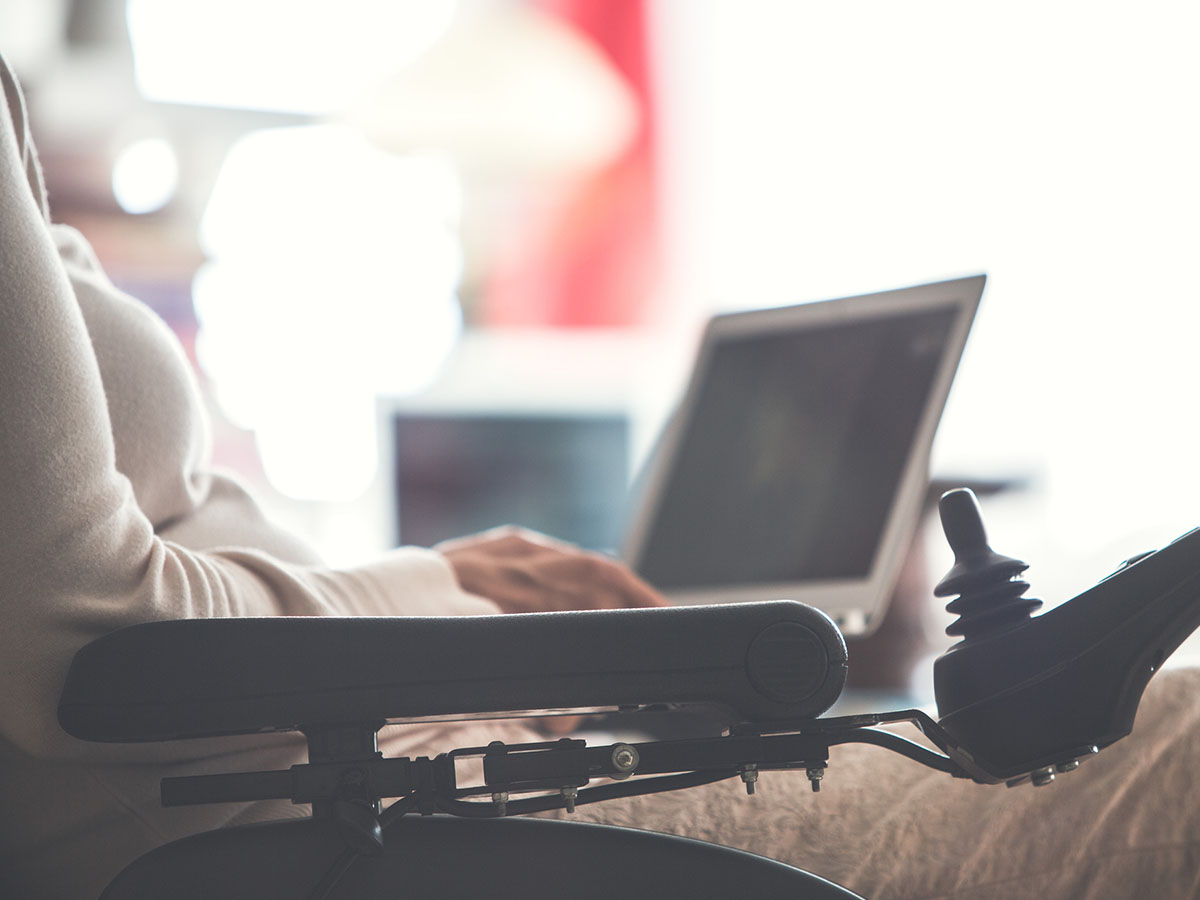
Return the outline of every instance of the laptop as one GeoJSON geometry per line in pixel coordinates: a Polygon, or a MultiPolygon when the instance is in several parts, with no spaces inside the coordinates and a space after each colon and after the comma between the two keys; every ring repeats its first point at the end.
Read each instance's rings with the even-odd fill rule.
{"type": "Polygon", "coordinates": [[[675,604],[691,604],[794,599],[824,610],[850,636],[866,634],[881,621],[921,512],[928,485],[932,442],[984,288],[984,275],[847,298],[715,316],[705,328],[688,386],[640,478],[620,556],[675,604]]]}

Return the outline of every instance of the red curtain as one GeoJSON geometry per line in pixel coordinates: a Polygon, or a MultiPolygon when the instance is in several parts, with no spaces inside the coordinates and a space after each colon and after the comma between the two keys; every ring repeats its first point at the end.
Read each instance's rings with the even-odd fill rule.
{"type": "Polygon", "coordinates": [[[515,224],[516,238],[497,262],[485,283],[481,324],[495,326],[630,327],[646,321],[651,315],[659,272],[659,226],[655,181],[655,120],[645,0],[529,0],[537,7],[570,24],[605,52],[616,70],[625,78],[640,107],[640,128],[624,155],[552,203],[533,205],[538,212],[515,224]]]}

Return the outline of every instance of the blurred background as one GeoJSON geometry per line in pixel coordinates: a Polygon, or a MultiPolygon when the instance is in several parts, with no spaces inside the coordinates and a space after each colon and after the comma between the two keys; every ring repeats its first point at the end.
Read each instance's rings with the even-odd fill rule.
{"type": "MultiPolygon", "coordinates": [[[[712,312],[824,299],[986,271],[990,284],[937,440],[934,476],[1009,484],[984,504],[994,547],[1029,561],[1034,595],[1064,601],[1131,557],[1200,523],[1195,394],[1200,381],[1200,294],[1193,271],[1200,238],[1199,8],[1190,2],[990,4],[729,0],[0,0],[0,48],[24,79],[55,217],[85,231],[115,282],[157,309],[185,342],[213,407],[219,464],[239,471],[272,510],[339,564],[402,541],[420,543],[513,520],[601,548],[618,539],[625,492],[682,383],[701,325],[712,312]]],[[[950,563],[939,536],[924,548],[934,580],[950,563]]]]}

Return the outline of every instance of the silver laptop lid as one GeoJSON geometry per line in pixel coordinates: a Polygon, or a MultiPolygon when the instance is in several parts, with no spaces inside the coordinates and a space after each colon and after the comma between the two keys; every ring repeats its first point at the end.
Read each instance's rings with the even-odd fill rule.
{"type": "Polygon", "coordinates": [[[878,624],[893,589],[927,490],[930,447],[986,281],[979,276],[824,302],[716,316],[708,323],[685,395],[647,464],[626,535],[622,558],[674,602],[685,604],[793,598],[828,612],[847,634],[864,634],[878,624]]]}

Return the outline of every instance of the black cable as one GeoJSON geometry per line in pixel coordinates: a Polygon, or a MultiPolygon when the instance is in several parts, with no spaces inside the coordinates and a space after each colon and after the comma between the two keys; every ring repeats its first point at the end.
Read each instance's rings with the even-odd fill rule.
{"type": "Polygon", "coordinates": [[[403,816],[413,809],[417,802],[415,796],[408,796],[397,800],[388,806],[382,813],[379,818],[381,829],[385,831],[394,821],[403,816]]]}
{"type": "Polygon", "coordinates": [[[315,886],[308,896],[307,900],[326,900],[339,881],[361,856],[361,852],[354,848],[346,847],[325,872],[321,879],[315,886]]]}
{"type": "MultiPolygon", "coordinates": [[[[327,900],[330,893],[345,875],[363,855],[357,848],[347,847],[326,870],[321,879],[309,894],[307,900],[327,900]]],[[[380,829],[385,829],[393,822],[411,810],[416,805],[416,799],[410,796],[394,801],[379,817],[380,829]]]]}

